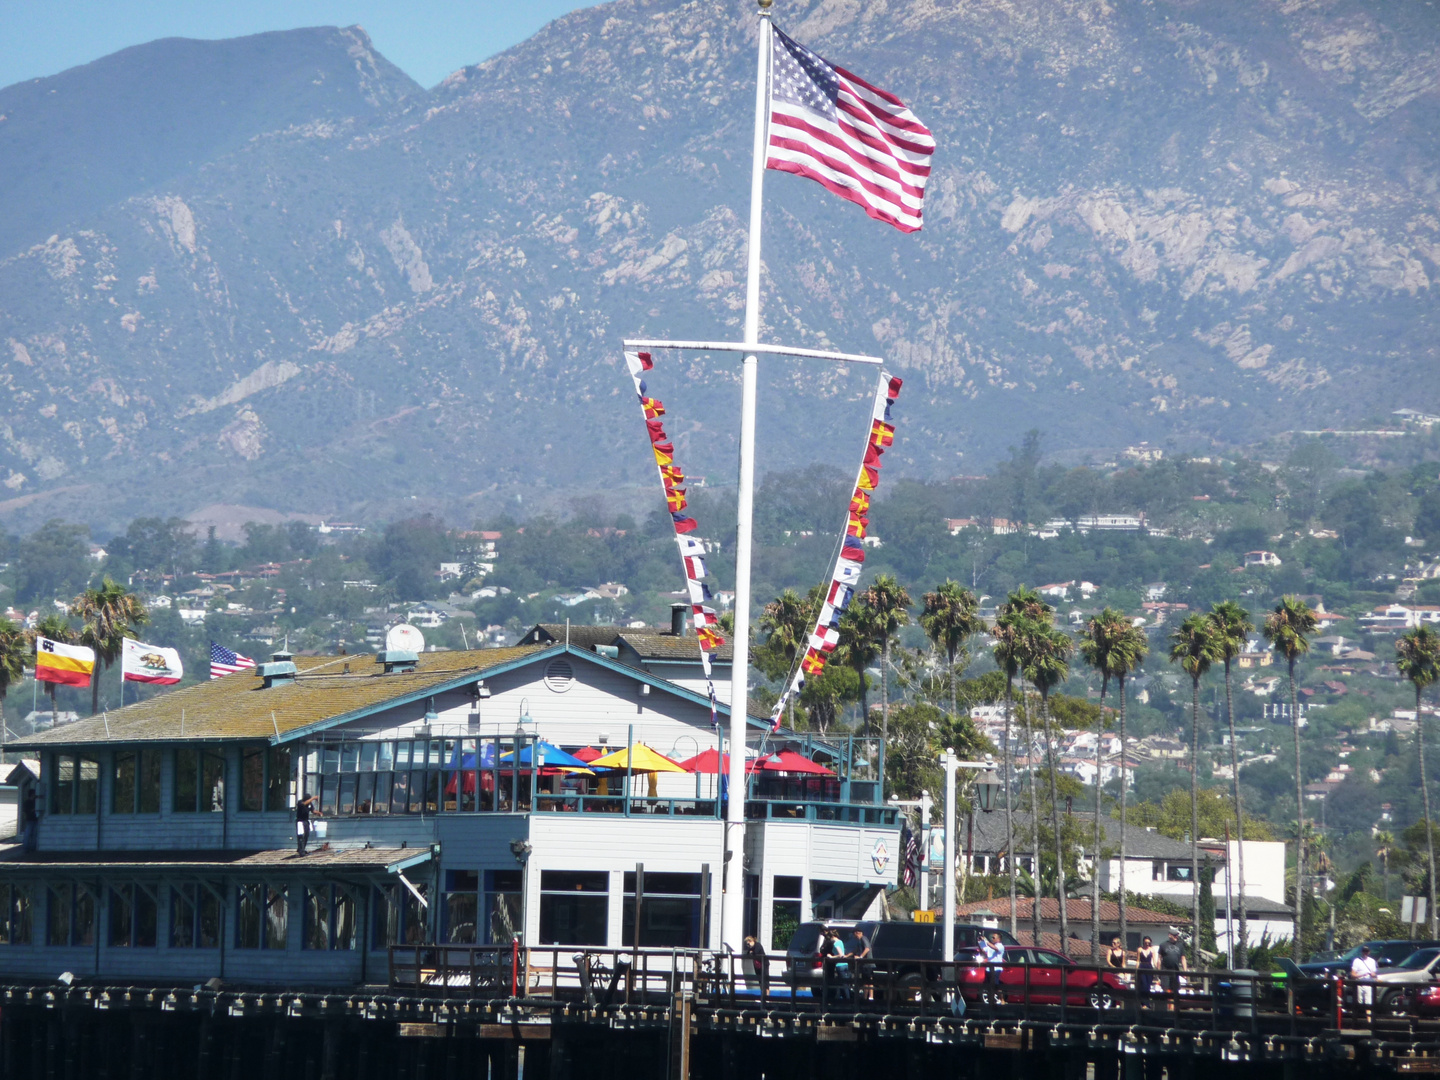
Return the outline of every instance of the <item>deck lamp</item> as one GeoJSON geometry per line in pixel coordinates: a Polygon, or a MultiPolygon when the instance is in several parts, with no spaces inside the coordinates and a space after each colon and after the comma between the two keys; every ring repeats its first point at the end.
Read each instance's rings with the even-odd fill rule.
{"type": "Polygon", "coordinates": [[[982,811],[987,813],[994,809],[996,804],[997,793],[1004,785],[994,777],[993,771],[987,771],[982,773],[974,780],[973,785],[976,803],[982,811]]]}

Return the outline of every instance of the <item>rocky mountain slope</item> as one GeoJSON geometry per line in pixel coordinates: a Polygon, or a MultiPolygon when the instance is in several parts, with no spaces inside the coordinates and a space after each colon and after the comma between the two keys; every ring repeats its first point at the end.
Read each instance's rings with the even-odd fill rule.
{"type": "MultiPolygon", "coordinates": [[[[64,511],[106,521],[138,507],[181,510],[213,499],[320,512],[389,512],[427,500],[455,513],[652,482],[617,353],[623,335],[738,336],[743,300],[755,20],[748,2],[621,0],[560,19],[525,44],[417,94],[378,58],[346,67],[359,31],[332,31],[331,68],[347,72],[348,115],[340,95],[302,107],[241,142],[239,125],[202,165],[126,191],[40,242],[0,248],[0,380],[10,392],[0,417],[0,514],[17,521],[64,511]]],[[[939,139],[925,232],[904,237],[794,176],[767,175],[765,337],[885,353],[908,381],[895,465],[919,476],[973,472],[1035,425],[1053,449],[1157,441],[1243,443],[1298,424],[1326,426],[1407,404],[1434,408],[1440,373],[1433,328],[1440,257],[1438,25],[1433,4],[1344,0],[779,0],[776,20],[802,42],[908,99],[939,139]]],[[[762,380],[762,467],[791,468],[835,449],[848,462],[869,378],[820,365],[768,362],[762,380]]],[[[705,359],[663,363],[654,380],[689,468],[719,482],[734,474],[735,367],[705,359]]]]}

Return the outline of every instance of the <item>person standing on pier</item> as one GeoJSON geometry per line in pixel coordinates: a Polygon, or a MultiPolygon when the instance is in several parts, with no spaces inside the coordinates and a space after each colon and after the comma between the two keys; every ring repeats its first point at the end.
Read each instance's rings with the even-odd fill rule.
{"type": "Polygon", "coordinates": [[[297,843],[297,855],[302,857],[307,854],[307,845],[311,830],[311,816],[324,816],[316,805],[317,800],[313,794],[306,792],[301,800],[297,802],[295,811],[297,843]]]}
{"type": "Polygon", "coordinates": [[[763,999],[766,995],[768,990],[768,954],[758,939],[754,936],[747,936],[744,940],[743,956],[752,970],[754,987],[759,989],[763,999]]]}
{"type": "Polygon", "coordinates": [[[1177,930],[1172,929],[1169,933],[1168,940],[1159,947],[1160,966],[1163,972],[1163,985],[1168,997],[1167,1010],[1175,1011],[1180,979],[1179,972],[1189,970],[1184,948],[1177,930]]]}
{"type": "Polygon", "coordinates": [[[1360,954],[1352,961],[1349,973],[1350,978],[1356,981],[1355,992],[1357,1010],[1363,1006],[1367,1024],[1371,1022],[1374,988],[1369,981],[1378,977],[1378,963],[1370,954],[1370,946],[1362,945],[1360,954]]]}

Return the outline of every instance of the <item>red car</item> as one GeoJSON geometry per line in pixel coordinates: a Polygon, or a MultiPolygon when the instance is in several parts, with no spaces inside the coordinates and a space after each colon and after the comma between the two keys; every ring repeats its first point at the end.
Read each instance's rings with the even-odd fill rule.
{"type": "Polygon", "coordinates": [[[1025,946],[1006,946],[1006,964],[998,970],[998,979],[993,968],[974,966],[961,968],[958,974],[962,992],[967,1002],[987,1004],[1022,1003],[1026,1000],[1027,970],[1030,1004],[1059,1004],[1063,987],[1067,1005],[1086,1006],[1101,1009],[1113,1008],[1131,988],[1118,972],[1078,968],[1076,960],[1055,950],[1025,946]]]}

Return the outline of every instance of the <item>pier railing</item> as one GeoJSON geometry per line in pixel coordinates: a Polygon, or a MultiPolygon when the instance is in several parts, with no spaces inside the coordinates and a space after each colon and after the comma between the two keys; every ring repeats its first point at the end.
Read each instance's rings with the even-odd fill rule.
{"type": "Polygon", "coordinates": [[[734,954],[688,949],[436,945],[395,946],[390,949],[390,986],[396,990],[429,997],[583,1003],[591,1007],[669,1005],[679,993],[712,1008],[761,1011],[767,1015],[861,1013],[1094,1023],[1156,1023],[1296,1036],[1368,1026],[1372,1020],[1414,1017],[1420,989],[1340,977],[1316,979],[1241,971],[1141,971],[1084,964],[1056,965],[1011,962],[992,966],[962,958],[950,964],[925,960],[883,961],[827,956],[817,969],[808,959],[798,970],[789,968],[783,955],[772,958],[759,971],[750,959],[734,954]]]}

